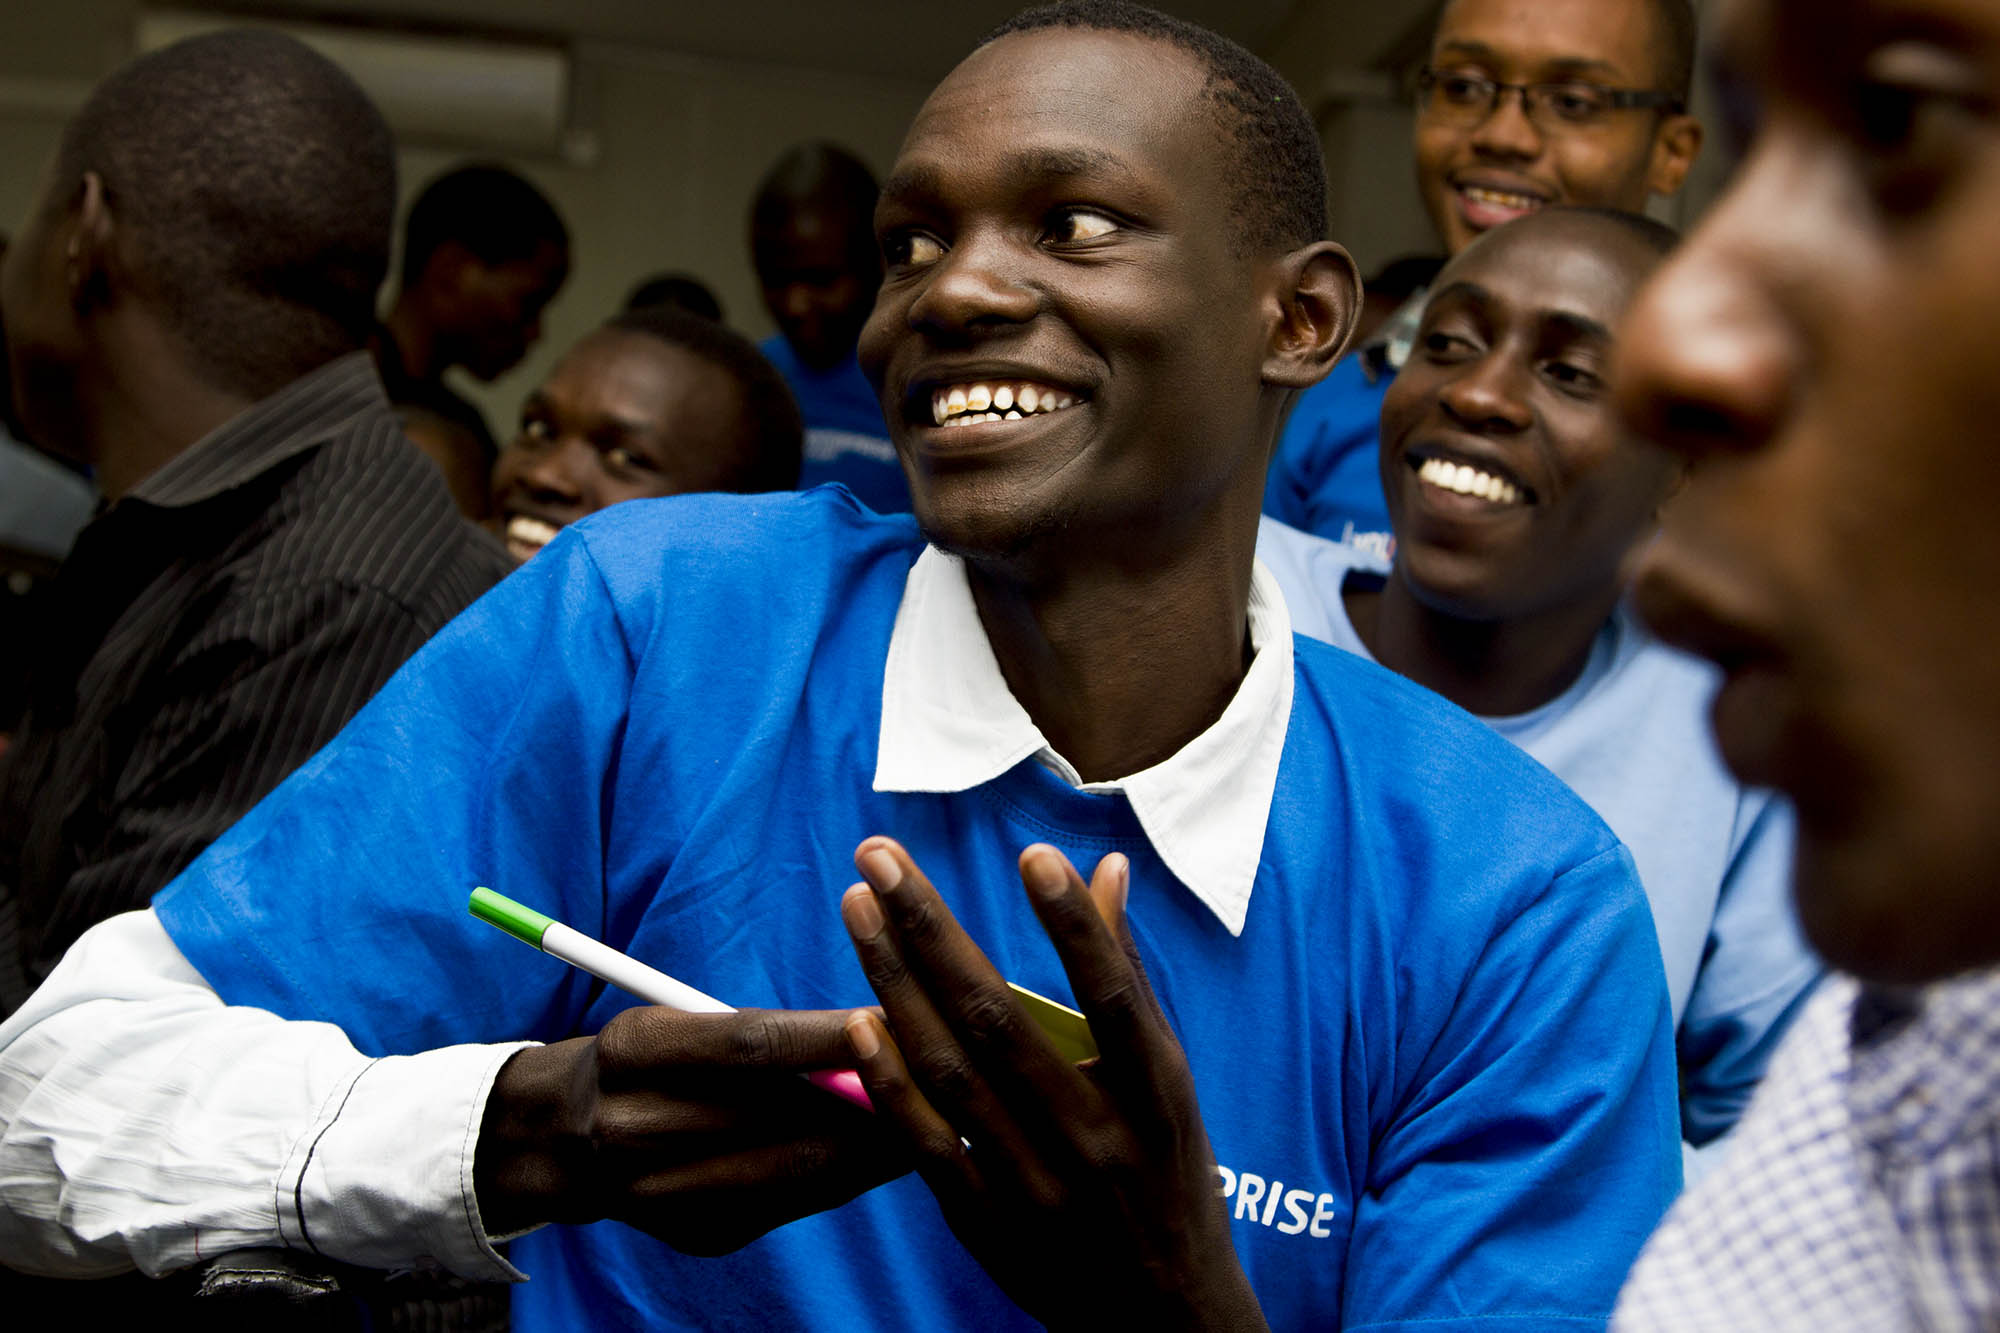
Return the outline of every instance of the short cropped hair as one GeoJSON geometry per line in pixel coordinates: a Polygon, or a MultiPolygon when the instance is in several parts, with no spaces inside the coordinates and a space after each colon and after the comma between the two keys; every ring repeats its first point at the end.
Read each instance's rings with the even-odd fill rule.
{"type": "Polygon", "coordinates": [[[86,172],[100,177],[112,217],[133,235],[140,271],[170,329],[185,342],[200,372],[225,390],[261,398],[336,356],[363,346],[374,321],[374,299],[388,268],[396,195],[395,147],[387,125],[358,85],[333,63],[293,38],[269,31],[233,30],[188,39],[139,58],[102,82],[63,132],[48,206],[60,210],[74,205],[86,172]]]}
{"type": "Polygon", "coordinates": [[[870,267],[879,261],[873,230],[873,216],[879,193],[879,182],[867,165],[851,152],[832,142],[815,141],[799,144],[785,151],[766,173],[754,193],[750,222],[753,242],[762,234],[780,231],[794,211],[804,205],[817,204],[850,223],[848,239],[855,248],[859,267],[870,267]]]}
{"type": "Polygon", "coordinates": [[[690,274],[680,273],[664,273],[644,279],[631,290],[621,308],[622,312],[661,306],[669,306],[719,322],[723,320],[723,311],[718,299],[708,286],[690,274]]]}
{"type": "Polygon", "coordinates": [[[405,291],[417,285],[432,257],[445,243],[456,242],[487,267],[531,261],[547,246],[559,251],[566,267],[570,243],[569,231],[554,206],[538,188],[514,172],[496,164],[478,163],[455,168],[430,181],[414,200],[406,223],[400,280],[405,291]]]}
{"type": "Polygon", "coordinates": [[[1204,95],[1215,109],[1225,140],[1233,146],[1224,175],[1235,196],[1233,211],[1245,227],[1247,249],[1287,250],[1325,238],[1328,227],[1325,168],[1316,127],[1293,89],[1272,67],[1240,45],[1204,28],[1125,0],[1065,0],[1024,11],[989,34],[981,45],[1015,33],[1061,28],[1129,33],[1165,42],[1194,57],[1205,72],[1204,95]]]}
{"type": "Polygon", "coordinates": [[[745,337],[716,322],[671,306],[654,306],[626,311],[606,322],[605,328],[644,335],[689,352],[731,378],[738,387],[749,453],[733,461],[727,476],[718,489],[743,493],[795,489],[799,479],[804,433],[801,415],[783,378],[745,337]]]}

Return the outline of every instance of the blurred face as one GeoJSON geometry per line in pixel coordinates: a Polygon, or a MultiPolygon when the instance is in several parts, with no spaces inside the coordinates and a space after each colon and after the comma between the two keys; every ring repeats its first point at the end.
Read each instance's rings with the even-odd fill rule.
{"type": "Polygon", "coordinates": [[[885,281],[859,349],[912,482],[916,514],[931,538],[957,551],[1008,553],[1060,528],[1066,543],[1164,536],[1246,484],[1261,493],[1260,378],[1267,335],[1255,290],[1263,262],[1238,255],[1220,131],[1204,102],[1199,68],[1175,48],[1134,35],[1070,29],[1011,34],[976,51],[944,81],[919,113],[884,191],[876,222],[886,260],[885,281]]]}
{"type": "Polygon", "coordinates": [[[1563,213],[1523,221],[1480,239],[1440,273],[1410,358],[1389,389],[1382,413],[1382,476],[1397,542],[1397,566],[1420,602],[1458,618],[1499,622],[1572,605],[1602,603],[1616,592],[1625,556],[1649,532],[1677,471],[1668,455],[1629,436],[1615,416],[1608,385],[1614,346],[1613,328],[1658,256],[1643,241],[1617,224],[1563,213]]]}
{"type": "MultiPolygon", "coordinates": [[[[1551,204],[1589,204],[1641,212],[1651,194],[1678,190],[1700,141],[1693,120],[1640,108],[1613,109],[1586,123],[1567,123],[1552,115],[1530,118],[1518,93],[1504,93],[1489,116],[1445,110],[1437,97],[1420,99],[1415,139],[1418,185],[1425,207],[1449,253],[1455,254],[1481,232],[1551,204]]],[[[1656,89],[1656,23],[1647,0],[1454,0],[1441,15],[1429,63],[1440,75],[1477,77],[1513,84],[1587,84],[1636,92],[1656,89]]]]}
{"type": "Polygon", "coordinates": [[[704,359],[646,334],[605,328],[588,335],[566,355],[524,405],[520,432],[502,452],[493,472],[495,507],[507,547],[518,561],[531,557],[563,526],[618,501],[715,489],[725,485],[749,450],[736,381],[704,359]]]}
{"type": "Polygon", "coordinates": [[[491,381],[518,364],[541,335],[541,315],[567,278],[567,255],[555,245],[545,245],[530,259],[489,266],[466,254],[454,270],[453,347],[458,362],[481,381],[491,381]]]}
{"type": "Polygon", "coordinates": [[[1671,637],[1718,660],[1728,673],[1712,717],[1726,760],[1745,780],[1784,788],[1799,807],[1798,905],[1810,938],[1835,963],[1877,979],[1920,980],[2000,958],[2000,624],[1990,571],[2000,566],[2000,531],[1981,487],[2000,410],[2000,363],[1984,334],[2000,330],[2000,267],[1992,260],[2000,213],[2000,8],[1973,0],[1831,0],[1818,4],[1738,0],[1720,13],[1726,63],[1745,79],[1730,104],[1752,109],[1754,136],[1735,184],[1637,302],[1628,324],[1620,397],[1635,425],[1689,458],[1692,477],[1639,571],[1643,610],[1671,637]]]}
{"type": "Polygon", "coordinates": [[[783,227],[758,231],[753,237],[753,249],[764,300],[775,322],[801,360],[818,370],[842,365],[854,351],[858,335],[869,314],[880,275],[872,237],[860,220],[846,219],[830,208],[801,205],[789,215],[783,227]]]}
{"type": "Polygon", "coordinates": [[[0,321],[4,321],[7,366],[17,415],[36,444],[84,463],[89,461],[75,418],[75,370],[84,352],[71,303],[62,236],[66,215],[50,211],[47,173],[18,235],[0,260],[0,321]]]}

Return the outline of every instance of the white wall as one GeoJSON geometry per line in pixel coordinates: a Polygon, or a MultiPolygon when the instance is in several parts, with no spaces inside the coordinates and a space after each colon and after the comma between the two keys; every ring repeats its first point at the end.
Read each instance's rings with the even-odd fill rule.
{"type": "MultiPolygon", "coordinates": [[[[747,210],[755,183],[782,150],[801,139],[823,137],[846,144],[879,171],[885,170],[928,87],[905,80],[806,71],[583,43],[576,63],[581,127],[594,133],[601,151],[587,167],[549,158],[503,159],[554,198],[573,233],[573,274],[545,320],[545,338],[521,367],[490,386],[463,382],[503,439],[512,429],[522,398],[565,347],[614,311],[637,278],[668,267],[695,272],[718,293],[732,325],[757,337],[771,332],[748,259],[747,210]]],[[[133,0],[66,0],[59,5],[12,0],[0,22],[0,230],[17,231],[70,110],[93,82],[126,58],[135,7],[133,0]]],[[[407,145],[399,152],[404,201],[431,176],[468,156],[448,148],[407,145]]]]}

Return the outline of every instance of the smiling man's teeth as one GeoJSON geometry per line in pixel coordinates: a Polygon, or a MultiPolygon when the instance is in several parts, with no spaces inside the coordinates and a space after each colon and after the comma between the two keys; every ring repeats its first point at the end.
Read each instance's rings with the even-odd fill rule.
{"type": "Polygon", "coordinates": [[[1013,382],[1009,383],[973,383],[954,386],[932,395],[934,425],[951,426],[1006,420],[1019,420],[1068,408],[1078,401],[1075,395],[1046,385],[1013,382]]]}
{"type": "Polygon", "coordinates": [[[1517,504],[1522,498],[1519,488],[1509,481],[1472,467],[1434,458],[1425,460],[1417,469],[1418,478],[1429,484],[1455,493],[1475,496],[1501,504],[1517,504]]]}
{"type": "Polygon", "coordinates": [[[1531,211],[1540,207],[1543,201],[1536,196],[1481,187],[1465,186],[1460,190],[1468,199],[1493,206],[1515,210],[1531,211]]]}
{"type": "Polygon", "coordinates": [[[527,515],[515,515],[508,523],[505,530],[505,542],[517,560],[525,560],[538,551],[556,536],[559,530],[557,526],[527,515]]]}

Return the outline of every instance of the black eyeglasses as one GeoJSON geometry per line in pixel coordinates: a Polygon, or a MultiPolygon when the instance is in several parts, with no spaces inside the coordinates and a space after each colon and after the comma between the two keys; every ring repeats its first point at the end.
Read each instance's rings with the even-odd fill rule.
{"type": "Polygon", "coordinates": [[[1502,82],[1471,72],[1433,69],[1427,66],[1418,73],[1417,86],[1422,113],[1445,122],[1470,126],[1482,123],[1496,111],[1504,93],[1519,93],[1525,116],[1543,130],[1592,126],[1621,110],[1650,109],[1678,115],[1684,104],[1674,95],[1656,91],[1612,88],[1585,82],[1519,84],[1502,82]]]}

